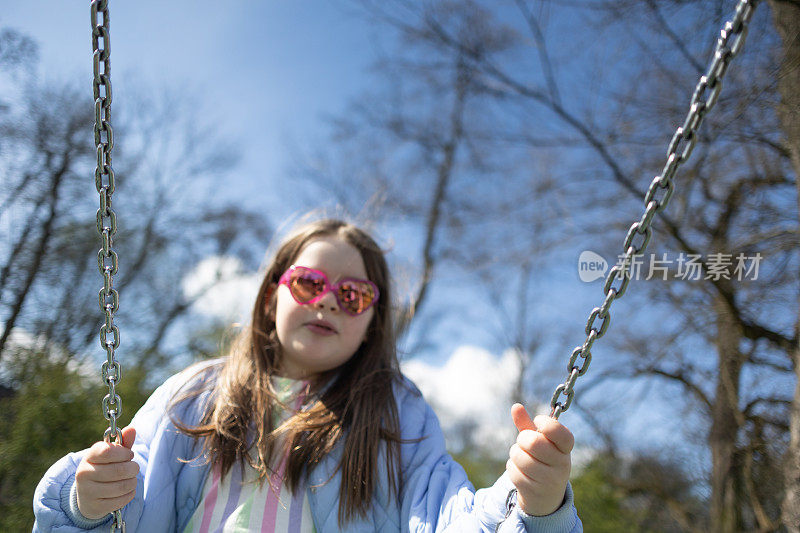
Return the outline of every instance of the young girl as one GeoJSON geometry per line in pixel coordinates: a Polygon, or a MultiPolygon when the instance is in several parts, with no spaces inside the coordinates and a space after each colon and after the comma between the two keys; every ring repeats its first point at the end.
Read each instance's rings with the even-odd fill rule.
{"type": "Polygon", "coordinates": [[[474,492],[463,469],[447,454],[439,422],[417,388],[399,372],[390,310],[391,292],[387,264],[379,247],[366,233],[342,221],[326,220],[306,226],[281,245],[259,289],[250,324],[226,358],[199,364],[172,377],[156,390],[122,433],[122,443],[97,442],[89,449],[67,455],[50,468],[35,491],[35,531],[108,530],[113,510],[120,508],[128,531],[158,532],[263,531],[269,532],[432,531],[582,531],[568,481],[573,435],[549,416],[531,419],[519,403],[512,408],[512,417],[520,432],[510,451],[506,471],[492,487],[474,492]]]}

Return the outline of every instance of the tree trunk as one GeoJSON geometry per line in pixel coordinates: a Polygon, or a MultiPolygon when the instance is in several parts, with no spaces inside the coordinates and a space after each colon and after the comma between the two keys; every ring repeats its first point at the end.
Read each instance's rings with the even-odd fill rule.
{"type": "Polygon", "coordinates": [[[16,295],[15,300],[11,307],[11,312],[5,323],[0,339],[0,357],[1,357],[12,331],[29,295],[35,279],[39,272],[52,235],[53,228],[58,214],[59,190],[69,167],[69,156],[65,155],[62,165],[53,175],[48,197],[49,203],[49,213],[42,226],[41,235],[32,253],[33,257],[32,263],[28,268],[27,275],[23,281],[16,295]]]}
{"type": "Polygon", "coordinates": [[[718,297],[715,307],[717,319],[716,344],[718,360],[718,371],[715,396],[712,406],[712,422],[709,437],[709,443],[712,454],[712,470],[711,481],[712,495],[711,510],[712,530],[721,533],[742,531],[742,521],[737,444],[737,436],[742,424],[743,416],[739,409],[739,391],[741,371],[744,359],[739,350],[742,333],[740,324],[731,313],[725,301],[718,297]]]}
{"type": "Polygon", "coordinates": [[[800,348],[796,347],[792,355],[796,381],[794,396],[790,411],[790,444],[785,459],[784,496],[782,507],[781,521],[790,533],[800,533],[800,348]]]}
{"type": "MultiPolygon", "coordinates": [[[[779,68],[778,87],[781,97],[777,111],[790,155],[798,191],[798,213],[800,213],[800,2],[785,0],[770,0],[769,4],[773,11],[773,20],[783,43],[783,57],[779,68]]],[[[793,401],[790,412],[790,444],[786,456],[784,484],[785,493],[783,498],[781,519],[788,532],[800,533],[800,347],[797,342],[800,335],[800,316],[795,325],[795,344],[790,354],[795,373],[796,383],[793,401]]]]}
{"type": "Polygon", "coordinates": [[[472,73],[467,67],[461,57],[458,57],[457,76],[455,83],[455,99],[453,108],[450,115],[450,126],[449,137],[442,147],[442,159],[437,170],[437,180],[433,199],[426,220],[426,234],[423,252],[423,269],[422,280],[419,290],[411,302],[408,311],[401,314],[398,324],[396,333],[399,338],[408,328],[412,319],[419,310],[427,294],[428,287],[432,278],[435,259],[433,253],[435,243],[436,233],[440,231],[442,211],[446,200],[446,192],[453,175],[457,150],[464,137],[463,122],[469,82],[472,73]]]}

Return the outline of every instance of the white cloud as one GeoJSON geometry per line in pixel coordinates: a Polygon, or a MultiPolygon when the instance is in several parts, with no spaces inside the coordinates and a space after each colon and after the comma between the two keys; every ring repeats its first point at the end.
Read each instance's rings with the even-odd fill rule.
{"type": "MultiPolygon", "coordinates": [[[[510,416],[512,390],[519,373],[519,362],[513,351],[508,350],[499,357],[483,349],[471,346],[458,347],[443,366],[437,366],[418,360],[411,360],[402,364],[402,371],[416,383],[438,416],[449,448],[458,452],[465,444],[476,446],[500,460],[504,460],[518,433],[510,416]],[[464,432],[469,432],[468,437],[464,439],[464,432]]],[[[596,455],[595,450],[578,442],[572,453],[573,475],[577,474],[584,465],[596,455]]],[[[540,414],[549,414],[549,405],[543,404],[536,410],[527,407],[531,417],[540,414]]]]}
{"type": "MultiPolygon", "coordinates": [[[[42,333],[35,334],[21,327],[14,327],[9,336],[6,347],[11,357],[7,357],[0,361],[0,380],[5,379],[16,373],[10,367],[18,362],[14,352],[18,351],[23,352],[29,351],[35,353],[37,357],[45,357],[48,361],[55,362],[67,360],[68,370],[77,372],[84,377],[100,379],[100,363],[97,363],[85,354],[78,354],[72,355],[67,349],[60,345],[49,341],[42,333]]],[[[0,327],[6,325],[0,321],[0,327]]],[[[105,360],[105,352],[103,352],[105,360]]]]}
{"type": "Polygon", "coordinates": [[[258,273],[244,273],[241,263],[237,258],[218,256],[214,256],[204,259],[183,280],[182,287],[184,294],[187,298],[198,298],[193,306],[196,311],[207,316],[216,317],[226,321],[247,320],[252,309],[253,299],[258,289],[262,276],[258,273]]]}
{"type": "Polygon", "coordinates": [[[457,349],[443,366],[436,366],[420,361],[412,360],[403,364],[403,372],[415,382],[438,415],[449,446],[456,449],[470,443],[502,458],[507,455],[509,446],[513,443],[517,433],[510,415],[512,389],[519,373],[519,364],[512,351],[508,351],[499,358],[484,349],[470,346],[462,346],[457,349]]]}

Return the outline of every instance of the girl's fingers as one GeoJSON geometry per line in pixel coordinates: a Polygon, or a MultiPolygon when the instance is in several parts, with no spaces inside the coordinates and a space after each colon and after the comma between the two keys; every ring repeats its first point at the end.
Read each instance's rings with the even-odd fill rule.
{"type": "Polygon", "coordinates": [[[77,493],[79,510],[87,518],[100,518],[124,506],[134,498],[138,482],[139,465],[132,461],[134,454],[127,446],[131,446],[135,438],[135,430],[127,427],[123,432],[123,444],[113,444],[102,441],[95,443],[88,451],[78,466],[75,475],[75,482],[77,493]]]}
{"type": "Polygon", "coordinates": [[[517,437],[515,445],[534,459],[548,465],[557,466],[562,466],[569,463],[569,455],[563,453],[543,434],[537,431],[523,431],[517,437]]]}
{"type": "Polygon", "coordinates": [[[108,512],[110,513],[118,509],[120,509],[132,501],[136,493],[135,489],[130,492],[119,497],[113,498],[105,498],[101,500],[102,504],[108,506],[109,510],[108,512]]]}
{"type": "Polygon", "coordinates": [[[534,515],[544,515],[552,513],[561,505],[571,466],[570,454],[574,445],[574,438],[571,432],[556,420],[546,416],[537,416],[533,420],[521,404],[513,404],[511,411],[511,416],[519,432],[516,442],[510,449],[506,470],[510,479],[517,489],[518,502],[526,513],[534,515]]]}
{"type": "Polygon", "coordinates": [[[511,415],[515,425],[520,432],[527,429],[536,430],[536,426],[525,408],[522,404],[516,403],[511,407],[511,415]]]}
{"type": "Polygon", "coordinates": [[[87,481],[81,488],[81,495],[85,501],[102,501],[119,498],[135,492],[137,485],[137,478],[128,479],[111,482],[101,482],[87,481]]]}
{"type": "Polygon", "coordinates": [[[555,468],[561,470],[565,468],[569,465],[569,461],[553,447],[549,450],[533,452],[534,454],[529,450],[517,443],[510,448],[509,457],[524,471],[537,465],[543,465],[546,467],[555,468]]]}
{"type": "Polygon", "coordinates": [[[128,504],[135,496],[135,490],[118,497],[99,499],[87,499],[78,494],[78,507],[82,515],[90,519],[96,519],[101,518],[128,504]]]}
{"type": "Polygon", "coordinates": [[[105,514],[111,513],[117,510],[122,508],[126,505],[132,501],[135,496],[135,490],[129,493],[122,496],[116,498],[102,499],[101,503],[107,510],[105,514]]]}
{"type": "Polygon", "coordinates": [[[85,460],[93,464],[116,463],[131,461],[134,455],[132,451],[124,446],[117,444],[110,444],[103,441],[95,443],[89,450],[85,456],[85,460]]]}
{"type": "Polygon", "coordinates": [[[540,415],[535,417],[534,421],[537,431],[544,435],[552,443],[564,454],[570,454],[574,446],[574,437],[570,431],[558,421],[548,416],[540,415]]]}
{"type": "Polygon", "coordinates": [[[115,463],[102,463],[96,464],[88,463],[78,472],[76,472],[76,479],[79,475],[84,479],[95,482],[111,482],[134,478],[138,475],[140,469],[138,463],[131,461],[115,463]]]}
{"type": "Polygon", "coordinates": [[[131,449],[135,441],[136,434],[136,430],[131,426],[126,426],[122,431],[123,441],[122,446],[128,449],[131,449]]]}
{"type": "Polygon", "coordinates": [[[506,465],[506,470],[509,478],[517,489],[519,493],[528,497],[536,497],[548,495],[548,485],[537,480],[533,479],[526,475],[509,459],[506,465]]]}
{"type": "Polygon", "coordinates": [[[562,465],[553,466],[534,459],[530,455],[515,444],[511,449],[509,455],[509,460],[519,471],[523,475],[536,482],[544,484],[559,483],[564,476],[564,472],[568,471],[566,466],[562,465]]]}
{"type": "Polygon", "coordinates": [[[555,477],[546,465],[541,464],[536,464],[529,467],[523,467],[512,458],[510,458],[507,462],[506,466],[507,470],[513,467],[515,470],[517,475],[517,479],[521,481],[524,480],[526,484],[534,483],[544,485],[546,486],[554,481],[555,477]]]}
{"type": "Polygon", "coordinates": [[[570,431],[558,421],[548,416],[540,415],[532,419],[524,407],[520,403],[515,403],[511,409],[511,415],[515,425],[521,434],[527,430],[532,430],[540,433],[546,437],[561,453],[566,454],[571,453],[574,443],[574,437],[570,431]]]}

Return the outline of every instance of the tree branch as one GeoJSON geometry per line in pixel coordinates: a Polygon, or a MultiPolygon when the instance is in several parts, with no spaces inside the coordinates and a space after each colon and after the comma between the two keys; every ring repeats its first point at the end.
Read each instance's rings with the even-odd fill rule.
{"type": "Polygon", "coordinates": [[[460,54],[457,59],[455,89],[456,87],[455,99],[450,116],[450,129],[449,136],[442,149],[442,158],[437,171],[437,179],[433,199],[428,212],[426,224],[426,233],[423,251],[423,272],[421,284],[416,296],[411,300],[408,310],[401,315],[397,330],[398,337],[403,334],[424,301],[432,277],[435,260],[433,254],[433,250],[442,212],[442,208],[446,200],[447,187],[452,178],[457,149],[464,135],[463,118],[466,99],[472,74],[460,54]]]}
{"type": "Polygon", "coordinates": [[[654,375],[678,382],[682,384],[700,400],[710,413],[712,409],[712,403],[700,387],[689,379],[682,369],[676,372],[669,372],[665,370],[653,367],[638,369],[634,371],[634,375],[654,375]]]}
{"type": "Polygon", "coordinates": [[[543,33],[537,19],[533,14],[532,8],[530,9],[525,5],[524,0],[515,0],[519,9],[527,23],[533,37],[536,43],[542,70],[544,74],[551,100],[561,106],[561,101],[552,67],[546,47],[546,44],[543,33]]]}

